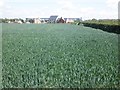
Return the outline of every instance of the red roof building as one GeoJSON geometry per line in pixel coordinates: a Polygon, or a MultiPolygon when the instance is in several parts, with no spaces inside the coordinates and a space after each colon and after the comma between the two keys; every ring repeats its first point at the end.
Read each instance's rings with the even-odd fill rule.
{"type": "Polygon", "coordinates": [[[58,19],[57,22],[58,23],[65,23],[64,19],[62,19],[62,17],[58,19]]]}

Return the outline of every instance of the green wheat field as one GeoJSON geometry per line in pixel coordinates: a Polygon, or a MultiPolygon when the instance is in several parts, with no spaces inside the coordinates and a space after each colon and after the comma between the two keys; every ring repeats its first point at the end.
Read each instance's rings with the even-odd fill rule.
{"type": "Polygon", "coordinates": [[[70,87],[87,88],[110,88],[119,87],[119,83],[120,79],[118,77],[118,67],[119,63],[118,58],[118,36],[117,34],[105,32],[101,30],[82,26],[83,25],[61,24],[2,24],[2,87],[5,88],[59,88],[61,87],[66,88],[70,87]]]}

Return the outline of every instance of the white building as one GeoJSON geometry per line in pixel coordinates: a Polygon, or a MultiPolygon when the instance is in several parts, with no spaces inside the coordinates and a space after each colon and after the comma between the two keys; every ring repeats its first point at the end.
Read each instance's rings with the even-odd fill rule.
{"type": "Polygon", "coordinates": [[[21,24],[22,24],[22,20],[21,22],[20,20],[16,23],[21,24]]]}
{"type": "Polygon", "coordinates": [[[34,18],[34,23],[38,24],[42,23],[41,22],[40,18],[34,18]]]}
{"type": "Polygon", "coordinates": [[[73,19],[67,18],[66,23],[73,23],[75,21],[73,19]]]}
{"type": "Polygon", "coordinates": [[[82,18],[64,18],[65,22],[68,23],[72,23],[76,21],[78,21],[78,22],[82,21],[82,18]]]}

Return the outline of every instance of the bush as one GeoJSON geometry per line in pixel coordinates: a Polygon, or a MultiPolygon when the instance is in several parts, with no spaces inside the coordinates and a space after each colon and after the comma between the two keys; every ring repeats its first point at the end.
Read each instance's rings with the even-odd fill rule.
{"type": "Polygon", "coordinates": [[[96,29],[100,29],[104,31],[115,33],[120,34],[120,26],[118,25],[112,25],[104,24],[90,23],[83,23],[84,26],[91,27],[96,29]]]}

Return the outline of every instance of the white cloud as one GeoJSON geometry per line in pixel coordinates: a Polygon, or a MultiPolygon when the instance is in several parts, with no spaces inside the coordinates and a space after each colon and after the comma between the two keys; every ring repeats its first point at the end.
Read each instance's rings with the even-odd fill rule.
{"type": "Polygon", "coordinates": [[[0,17],[2,17],[2,13],[4,4],[4,1],[2,0],[0,0],[0,17]]]}
{"type": "Polygon", "coordinates": [[[96,9],[92,7],[86,7],[82,8],[78,10],[79,14],[84,18],[82,19],[88,19],[97,18],[98,17],[98,13],[96,9]]]}
{"type": "Polygon", "coordinates": [[[60,7],[62,10],[70,10],[74,8],[73,0],[59,0],[61,1],[57,1],[57,3],[60,7]]]}
{"type": "Polygon", "coordinates": [[[108,5],[103,8],[105,9],[99,9],[99,11],[97,7],[88,7],[82,8],[78,11],[81,13],[82,13],[83,18],[88,19],[96,18],[97,19],[117,19],[118,17],[118,4],[119,0],[106,0],[106,5],[108,5]]]}
{"type": "Polygon", "coordinates": [[[117,18],[117,14],[118,10],[117,11],[118,1],[120,0],[103,0],[99,1],[93,0],[90,1],[86,0],[54,0],[49,0],[45,2],[46,1],[38,0],[4,0],[4,3],[3,0],[0,0],[0,7],[5,5],[4,10],[4,16],[9,17],[41,17],[49,17],[51,15],[58,15],[64,17],[83,17],[83,19],[102,18],[117,18]],[[99,3],[97,2],[101,2],[99,6],[103,6],[102,8],[100,7],[96,7],[98,6],[93,4],[95,3],[99,3]],[[19,4],[18,6],[16,5],[22,2],[24,5],[21,4],[21,7],[19,4]],[[29,5],[33,5],[35,7],[30,7],[29,5]],[[26,6],[25,4],[26,2],[26,6]]]}
{"type": "Polygon", "coordinates": [[[3,7],[4,3],[4,1],[2,0],[0,0],[0,7],[3,7]]]}
{"type": "Polygon", "coordinates": [[[113,19],[116,18],[117,20],[118,16],[118,13],[114,11],[111,13],[111,11],[103,10],[104,11],[100,11],[99,14],[100,16],[104,16],[104,18],[109,19],[109,18],[113,19]]]}
{"type": "Polygon", "coordinates": [[[106,3],[108,7],[114,9],[118,8],[118,3],[120,0],[107,0],[106,3]]]}

